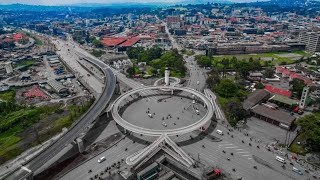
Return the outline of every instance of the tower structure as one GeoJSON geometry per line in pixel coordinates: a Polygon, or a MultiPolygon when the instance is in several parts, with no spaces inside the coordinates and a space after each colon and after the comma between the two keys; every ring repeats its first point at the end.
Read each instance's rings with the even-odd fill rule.
{"type": "Polygon", "coordinates": [[[165,70],[165,85],[168,86],[170,85],[170,80],[169,79],[170,75],[170,71],[168,67],[166,67],[165,70]]]}
{"type": "Polygon", "coordinates": [[[305,107],[305,105],[307,97],[309,91],[309,87],[307,86],[306,85],[303,89],[303,90],[299,104],[299,108],[302,109],[306,108],[305,107]]]}

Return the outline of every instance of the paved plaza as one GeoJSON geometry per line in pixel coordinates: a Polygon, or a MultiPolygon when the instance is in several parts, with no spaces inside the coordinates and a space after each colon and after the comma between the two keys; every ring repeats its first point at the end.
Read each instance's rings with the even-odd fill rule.
{"type": "Polygon", "coordinates": [[[185,97],[172,96],[168,95],[163,95],[161,96],[157,96],[157,99],[162,101],[148,101],[144,98],[138,100],[129,105],[124,111],[122,117],[126,120],[134,125],[150,129],[158,129],[162,130],[179,128],[187,126],[196,122],[202,118],[206,111],[202,104],[197,103],[193,103],[193,100],[185,97]]]}

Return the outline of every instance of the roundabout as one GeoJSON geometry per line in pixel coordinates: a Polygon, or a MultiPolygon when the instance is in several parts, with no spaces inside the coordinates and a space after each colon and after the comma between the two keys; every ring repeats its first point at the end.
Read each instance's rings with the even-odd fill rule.
{"type": "MultiPolygon", "coordinates": [[[[157,137],[155,141],[145,148],[133,154],[126,158],[126,163],[129,165],[134,165],[138,163],[147,157],[150,153],[161,150],[165,151],[171,155],[174,158],[187,167],[190,167],[195,164],[195,160],[193,159],[178,146],[169,136],[177,136],[181,135],[198,130],[206,130],[206,128],[210,126],[211,120],[214,114],[214,110],[211,101],[203,94],[193,89],[184,87],[166,86],[152,86],[150,87],[145,87],[134,89],[118,97],[113,104],[113,108],[111,111],[113,117],[117,124],[124,128],[125,132],[129,131],[129,133],[136,133],[142,135],[157,137]],[[195,107],[195,103],[199,106],[197,115],[199,115],[200,106],[202,106],[204,111],[203,115],[200,119],[192,121],[188,121],[188,123],[182,126],[178,127],[173,126],[173,128],[157,128],[156,126],[152,126],[156,121],[152,122],[151,125],[146,126],[145,123],[136,123],[130,122],[122,117],[119,112],[126,108],[130,101],[128,103],[127,101],[129,97],[131,98],[136,96],[141,99],[145,98],[139,94],[143,94],[143,91],[147,91],[156,90],[162,93],[164,88],[167,93],[171,91],[171,96],[178,96],[173,93],[175,91],[181,91],[191,94],[191,99],[192,107],[195,107]]],[[[148,116],[141,116],[136,120],[145,122],[146,118],[148,122],[156,115],[147,111],[147,112],[138,112],[143,114],[146,113],[148,116]]],[[[163,119],[158,119],[157,121],[165,121],[164,116],[163,119]]],[[[151,104],[147,99],[145,104],[151,104]]],[[[155,95],[146,95],[144,92],[144,95],[149,96],[157,96],[155,95]]],[[[132,115],[128,115],[129,118],[132,115]]],[[[183,121],[184,119],[178,120],[183,121]]],[[[172,118],[170,114],[170,119],[172,118]]],[[[192,114],[192,119],[194,119],[192,114]]]]}
{"type": "MultiPolygon", "coordinates": [[[[191,132],[195,130],[198,130],[202,128],[209,122],[210,122],[214,112],[212,105],[209,99],[203,94],[195,90],[190,88],[186,88],[169,86],[156,86],[152,87],[145,87],[132,90],[122,95],[115,100],[112,111],[112,115],[115,121],[122,127],[126,130],[130,131],[134,133],[146,135],[151,136],[158,136],[165,135],[170,136],[179,135],[191,132]],[[198,120],[193,122],[185,126],[174,128],[153,128],[140,126],[132,123],[120,116],[119,111],[122,106],[121,104],[128,98],[136,94],[146,90],[160,90],[165,89],[173,91],[179,90],[180,91],[187,92],[193,95],[201,102],[198,103],[203,106],[206,111],[202,117],[198,120]]],[[[144,111],[140,113],[145,113],[144,111]]],[[[183,119],[180,120],[183,121],[183,119]]]]}

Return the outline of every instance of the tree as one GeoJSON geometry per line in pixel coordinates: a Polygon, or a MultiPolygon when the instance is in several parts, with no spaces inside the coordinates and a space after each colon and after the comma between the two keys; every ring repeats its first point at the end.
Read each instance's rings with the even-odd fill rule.
{"type": "Polygon", "coordinates": [[[100,41],[95,38],[92,42],[93,45],[98,48],[102,48],[103,46],[104,45],[100,42],[102,41],[100,41]]]}
{"type": "Polygon", "coordinates": [[[320,113],[313,113],[315,114],[310,114],[305,116],[302,118],[298,119],[297,124],[301,126],[300,136],[304,138],[306,142],[306,146],[311,150],[317,152],[319,152],[320,150],[320,113]]]}
{"type": "Polygon", "coordinates": [[[275,70],[272,68],[266,68],[264,72],[264,76],[267,78],[273,78],[275,73],[275,70]]]}
{"type": "Polygon", "coordinates": [[[246,118],[246,112],[243,108],[241,103],[239,101],[231,100],[231,102],[230,100],[226,106],[229,118],[229,121],[232,126],[234,126],[238,123],[237,122],[246,118]]]}
{"type": "Polygon", "coordinates": [[[221,63],[223,66],[223,78],[225,75],[225,71],[228,67],[229,69],[230,61],[228,58],[223,58],[221,62],[221,63]]]}
{"type": "Polygon", "coordinates": [[[208,74],[208,79],[207,77],[206,84],[210,87],[208,88],[212,88],[220,82],[220,78],[219,73],[214,67],[208,74]]]}
{"type": "Polygon", "coordinates": [[[303,89],[305,86],[304,81],[299,79],[293,79],[290,83],[292,92],[295,94],[297,98],[300,98],[302,94],[303,89]]]}
{"type": "Polygon", "coordinates": [[[231,97],[235,97],[237,94],[238,90],[239,90],[237,86],[232,80],[228,79],[224,79],[222,80],[221,80],[219,84],[216,86],[215,91],[221,96],[227,98],[231,97]]]}
{"type": "Polygon", "coordinates": [[[256,84],[255,87],[257,89],[264,89],[266,87],[260,82],[256,84]]]}
{"type": "Polygon", "coordinates": [[[202,67],[210,67],[211,65],[211,59],[208,57],[203,55],[199,57],[195,60],[197,60],[197,64],[202,67]]]}

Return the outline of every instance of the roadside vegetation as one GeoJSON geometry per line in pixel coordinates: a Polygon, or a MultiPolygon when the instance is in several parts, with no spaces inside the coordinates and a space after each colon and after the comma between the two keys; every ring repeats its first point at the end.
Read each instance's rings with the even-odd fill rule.
{"type": "Polygon", "coordinates": [[[24,151],[33,146],[40,144],[61,131],[63,127],[70,127],[72,123],[80,117],[91,105],[92,101],[87,102],[80,106],[78,105],[70,105],[66,107],[59,103],[37,107],[33,106],[29,106],[22,104],[17,104],[15,101],[15,90],[11,90],[9,91],[0,93],[0,164],[15,157],[24,151]]]}
{"type": "Polygon", "coordinates": [[[305,155],[308,152],[320,152],[320,112],[315,112],[317,113],[310,114],[298,119],[296,123],[301,126],[301,130],[299,131],[298,135],[294,141],[289,148],[292,152],[299,154],[305,155]]]}
{"type": "Polygon", "coordinates": [[[92,49],[94,50],[90,53],[96,57],[101,57],[104,53],[105,55],[105,51],[101,50],[92,49]]]}
{"type": "Polygon", "coordinates": [[[194,55],[196,53],[192,50],[183,49],[182,48],[181,53],[185,55],[190,56],[194,55]]]}
{"type": "Polygon", "coordinates": [[[164,71],[167,66],[170,70],[170,76],[177,77],[184,77],[187,70],[185,66],[184,65],[183,56],[175,49],[168,51],[164,51],[160,48],[156,46],[155,46],[148,49],[144,49],[143,47],[134,47],[127,50],[127,54],[130,59],[133,60],[133,67],[128,69],[127,74],[128,72],[129,76],[133,76],[134,74],[145,73],[152,76],[164,76],[164,71]],[[146,67],[146,71],[144,72],[140,72],[138,66],[140,62],[145,62],[147,66],[146,67]]]}

